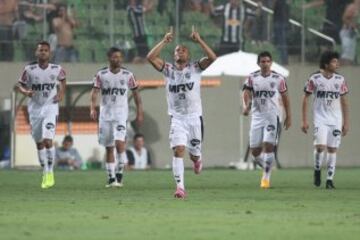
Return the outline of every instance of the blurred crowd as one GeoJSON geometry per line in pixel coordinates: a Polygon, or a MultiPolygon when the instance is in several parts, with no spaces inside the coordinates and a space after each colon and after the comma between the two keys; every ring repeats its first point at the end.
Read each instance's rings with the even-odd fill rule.
{"type": "MultiPolygon", "coordinates": [[[[240,50],[246,50],[245,43],[261,48],[264,43],[272,43],[278,54],[280,63],[284,65],[288,64],[288,49],[291,27],[288,19],[297,17],[299,11],[307,12],[311,9],[324,8],[324,16],[319,17],[324,23],[316,29],[335,40],[337,45],[341,47],[341,56],[343,64],[354,64],[356,61],[360,0],[309,0],[305,1],[291,0],[190,0],[178,1],[180,6],[176,6],[175,1],[159,0],[114,0],[114,9],[127,11],[127,21],[131,29],[134,49],[135,54],[128,60],[137,63],[143,63],[151,43],[148,31],[146,14],[154,12],[163,16],[169,16],[167,25],[174,25],[176,20],[174,7],[179,9],[179,22],[184,23],[183,13],[191,11],[200,13],[208,17],[221,31],[216,48],[219,55],[240,50]]],[[[77,17],[76,8],[82,8],[81,4],[74,6],[71,1],[59,0],[0,0],[0,61],[13,61],[15,57],[14,47],[22,47],[23,60],[29,61],[33,59],[34,41],[28,41],[28,27],[37,23],[44,23],[44,28],[37,38],[47,40],[51,43],[54,62],[74,62],[79,61],[79,53],[76,47],[74,32],[76,28],[86,28],[77,17]]],[[[334,47],[331,41],[319,38],[317,45],[320,50],[334,47]]],[[[110,2],[104,0],[104,5],[110,2]]]]}

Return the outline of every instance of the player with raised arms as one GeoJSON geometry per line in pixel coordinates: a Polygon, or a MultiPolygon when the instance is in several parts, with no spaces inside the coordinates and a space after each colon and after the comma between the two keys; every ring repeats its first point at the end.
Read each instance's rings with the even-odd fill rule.
{"type": "Polygon", "coordinates": [[[162,73],[165,79],[168,108],[168,113],[171,119],[169,139],[170,137],[170,146],[173,150],[173,155],[172,164],[173,174],[176,184],[176,190],[173,197],[182,199],[186,197],[184,178],[184,161],[185,149],[188,149],[193,165],[195,173],[199,174],[202,168],[201,150],[201,146],[203,138],[203,130],[202,107],[200,90],[201,84],[201,72],[207,68],[216,59],[216,55],[200,36],[193,26],[190,38],[196,43],[200,45],[206,56],[195,62],[190,62],[190,53],[188,48],[181,44],[177,45],[174,50],[174,63],[166,62],[160,57],[161,50],[173,40],[174,34],[172,28],[156,46],[148,53],[147,58],[154,68],[162,73]]]}

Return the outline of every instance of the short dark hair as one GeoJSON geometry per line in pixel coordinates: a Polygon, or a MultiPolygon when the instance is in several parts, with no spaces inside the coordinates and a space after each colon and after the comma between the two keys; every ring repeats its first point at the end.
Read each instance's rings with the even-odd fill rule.
{"type": "Polygon", "coordinates": [[[73,142],[73,137],[70,135],[66,135],[63,140],[63,142],[73,142]]]}
{"type": "Polygon", "coordinates": [[[133,141],[137,140],[139,138],[144,138],[144,135],[140,133],[136,133],[133,138],[133,141]]]}
{"type": "Polygon", "coordinates": [[[320,61],[319,65],[320,69],[325,69],[326,65],[330,64],[330,62],[334,59],[339,59],[340,57],[338,52],[334,51],[326,51],[321,55],[320,60],[320,61]]]}
{"type": "Polygon", "coordinates": [[[271,52],[265,51],[261,52],[258,54],[257,60],[257,63],[260,63],[260,59],[264,57],[269,57],[271,61],[272,59],[272,55],[269,53],[271,52]]]}
{"type": "Polygon", "coordinates": [[[49,47],[50,49],[50,43],[44,40],[40,41],[37,43],[37,47],[39,45],[44,45],[49,47]]]}
{"type": "Polygon", "coordinates": [[[111,47],[107,52],[107,57],[111,57],[113,53],[118,52],[120,52],[122,55],[122,53],[121,49],[120,49],[116,47],[111,47]]]}

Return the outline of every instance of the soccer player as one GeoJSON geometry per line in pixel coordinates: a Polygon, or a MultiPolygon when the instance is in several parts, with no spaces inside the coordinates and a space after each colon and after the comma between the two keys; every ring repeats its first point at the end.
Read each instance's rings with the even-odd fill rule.
{"type": "Polygon", "coordinates": [[[287,92],[287,87],[285,79],[282,75],[271,70],[272,61],[272,57],[270,53],[266,51],[259,53],[257,62],[260,67],[260,70],[250,74],[244,83],[243,92],[243,113],[246,117],[251,110],[250,144],[250,148],[254,163],[255,162],[263,165],[263,175],[262,175],[260,187],[264,189],[270,188],[270,180],[272,164],[275,158],[274,149],[276,142],[278,133],[280,126],[279,121],[282,110],[279,104],[279,98],[281,98],[285,112],[284,127],[287,130],[291,125],[291,116],[289,98],[287,92]]]}
{"type": "Polygon", "coordinates": [[[55,183],[53,169],[55,161],[55,147],[52,145],[56,130],[56,123],[59,112],[59,103],[64,96],[66,84],[66,75],[64,69],[59,65],[49,63],[50,55],[50,47],[49,43],[45,41],[42,41],[37,44],[36,52],[37,62],[33,62],[26,66],[15,89],[29,98],[28,105],[28,110],[32,136],[36,144],[40,164],[43,169],[43,174],[41,186],[42,189],[53,187],[55,183]]]}
{"type": "Polygon", "coordinates": [[[336,153],[341,141],[341,136],[345,136],[349,130],[349,110],[348,101],[346,95],[348,92],[348,87],[343,76],[336,72],[339,66],[339,55],[337,52],[327,51],[322,54],[320,61],[320,69],[317,73],[312,74],[306,83],[304,91],[305,91],[302,102],[302,126],[301,128],[304,133],[308,133],[309,125],[307,120],[308,98],[313,93],[313,122],[314,128],[313,132],[314,136],[314,185],[318,187],[321,185],[321,165],[325,157],[325,150],[327,150],[326,158],[327,164],[327,174],[326,189],[335,189],[333,181],[336,163],[336,153]]]}
{"type": "Polygon", "coordinates": [[[123,55],[120,49],[113,47],[108,50],[107,54],[109,66],[99,70],[94,78],[94,83],[91,95],[90,116],[93,120],[97,120],[98,115],[96,110],[97,98],[101,92],[99,123],[99,143],[106,148],[106,170],[108,174],[108,182],[105,187],[123,187],[123,172],[126,159],[125,145],[126,143],[126,130],[128,115],[128,93],[131,89],[137,109],[136,120],[139,127],[143,123],[143,111],[141,99],[138,90],[138,84],[132,72],[122,67],[123,55]],[[116,149],[116,158],[114,155],[114,146],[116,149]]]}
{"type": "Polygon", "coordinates": [[[186,197],[184,181],[184,164],[183,160],[185,152],[185,147],[189,150],[190,158],[193,162],[195,174],[199,174],[202,168],[201,151],[201,145],[203,137],[203,131],[202,108],[200,92],[201,76],[201,72],[209,66],[216,58],[216,56],[212,49],[208,46],[193,27],[190,37],[195,43],[199,44],[207,56],[195,62],[190,62],[190,56],[189,49],[185,46],[180,44],[175,47],[174,54],[174,63],[166,62],[160,58],[160,53],[163,48],[173,40],[173,33],[172,28],[157,45],[154,46],[147,56],[148,61],[153,65],[155,69],[163,73],[165,78],[168,107],[168,113],[171,118],[170,135],[169,133],[170,142],[170,146],[173,150],[173,156],[172,165],[173,173],[176,184],[176,190],[173,197],[182,199],[186,197]]]}

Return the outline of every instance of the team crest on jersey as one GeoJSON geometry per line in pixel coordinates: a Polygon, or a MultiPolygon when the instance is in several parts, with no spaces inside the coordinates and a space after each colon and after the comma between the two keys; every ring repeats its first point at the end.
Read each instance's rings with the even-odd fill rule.
{"type": "Polygon", "coordinates": [[[126,129],[125,126],[121,125],[119,125],[116,127],[117,131],[121,131],[126,129]]]}
{"type": "Polygon", "coordinates": [[[121,79],[123,80],[120,80],[120,84],[123,85],[125,84],[125,80],[121,79]]]}
{"type": "Polygon", "coordinates": [[[185,73],[185,77],[186,79],[190,79],[191,75],[191,74],[192,73],[189,72],[185,73]]]}
{"type": "Polygon", "coordinates": [[[56,77],[55,75],[51,74],[50,77],[51,80],[54,81],[56,77]]]}
{"type": "Polygon", "coordinates": [[[320,85],[319,83],[319,89],[324,89],[325,87],[325,85],[321,83],[320,85]]]}
{"type": "Polygon", "coordinates": [[[335,89],[338,90],[340,86],[338,85],[340,84],[334,84],[335,89]]]}
{"type": "Polygon", "coordinates": [[[271,88],[274,88],[275,86],[275,82],[271,82],[270,85],[271,88]]]}
{"type": "Polygon", "coordinates": [[[336,128],[333,132],[333,136],[337,137],[337,136],[341,135],[341,131],[337,129],[336,128]]]}

